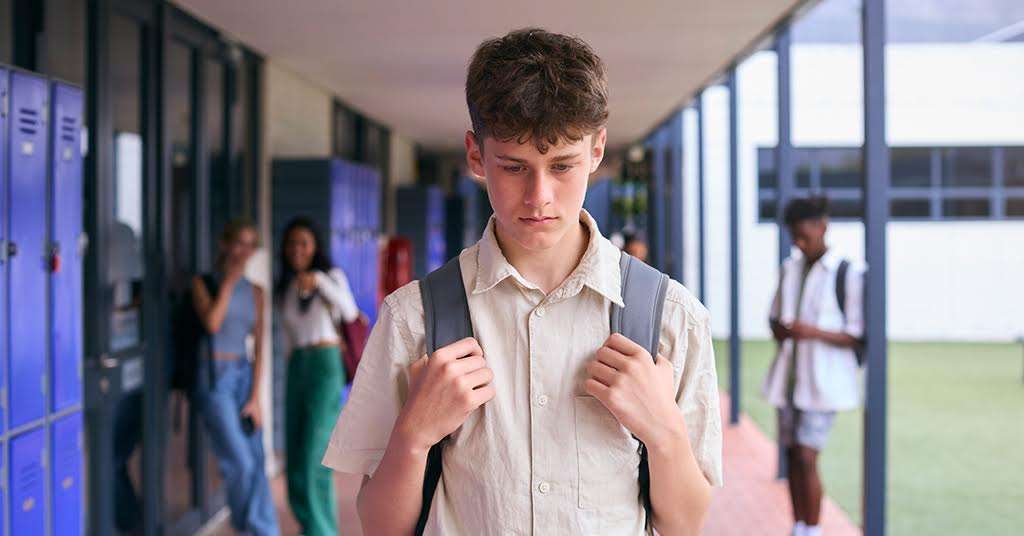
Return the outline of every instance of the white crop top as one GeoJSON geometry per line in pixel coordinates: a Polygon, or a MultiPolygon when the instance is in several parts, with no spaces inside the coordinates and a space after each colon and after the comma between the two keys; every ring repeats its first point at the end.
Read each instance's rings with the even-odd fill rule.
{"type": "Polygon", "coordinates": [[[346,277],[341,269],[334,268],[327,274],[321,271],[315,271],[316,288],[315,294],[305,310],[301,310],[298,282],[293,279],[284,295],[282,305],[282,321],[287,340],[291,349],[309,346],[319,343],[339,341],[336,325],[339,321],[352,322],[358,318],[359,312],[346,277]]]}

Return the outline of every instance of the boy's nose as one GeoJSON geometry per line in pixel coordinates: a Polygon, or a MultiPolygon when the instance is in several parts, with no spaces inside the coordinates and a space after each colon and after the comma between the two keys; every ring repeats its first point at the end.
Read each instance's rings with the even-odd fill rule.
{"type": "Polygon", "coordinates": [[[551,203],[553,198],[550,180],[543,172],[536,172],[530,176],[526,194],[524,198],[525,204],[532,207],[542,207],[551,203]]]}

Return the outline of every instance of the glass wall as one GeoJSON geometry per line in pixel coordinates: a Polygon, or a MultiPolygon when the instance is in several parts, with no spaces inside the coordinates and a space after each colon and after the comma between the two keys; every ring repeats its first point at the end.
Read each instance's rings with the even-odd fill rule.
{"type": "Polygon", "coordinates": [[[887,135],[892,148],[891,209],[895,218],[905,214],[927,222],[891,224],[889,234],[889,320],[892,339],[921,341],[892,343],[890,353],[889,490],[890,534],[1010,534],[1018,531],[1024,520],[1019,482],[1024,480],[1024,426],[1015,425],[1024,413],[1020,374],[1021,346],[1011,342],[1021,331],[1021,299],[1024,289],[1019,267],[1024,265],[1024,179],[1024,4],[1018,0],[887,1],[886,89],[887,135]]]}

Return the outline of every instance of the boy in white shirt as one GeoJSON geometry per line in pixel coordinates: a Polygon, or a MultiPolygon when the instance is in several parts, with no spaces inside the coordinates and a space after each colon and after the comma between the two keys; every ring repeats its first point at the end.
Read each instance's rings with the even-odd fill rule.
{"type": "Polygon", "coordinates": [[[778,343],[778,353],[764,382],[764,396],[778,408],[780,443],[786,449],[789,487],[795,521],[793,536],[818,536],[823,487],[817,470],[817,456],[823,448],[837,412],[856,408],[860,403],[858,351],[861,347],[864,327],[862,291],[865,267],[845,260],[828,248],[825,239],[828,223],[828,199],[820,197],[792,200],[785,209],[784,221],[798,250],[782,263],[780,280],[769,319],[774,338],[778,343]]]}

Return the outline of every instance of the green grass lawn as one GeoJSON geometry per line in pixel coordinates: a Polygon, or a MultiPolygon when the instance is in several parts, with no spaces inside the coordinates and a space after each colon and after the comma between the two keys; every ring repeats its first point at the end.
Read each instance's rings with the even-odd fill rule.
{"type": "MultiPolygon", "coordinates": [[[[1024,523],[1024,384],[1022,380],[1022,353],[1020,345],[959,343],[894,343],[890,345],[888,445],[888,533],[898,535],[910,534],[989,535],[1020,534],[1024,523]]],[[[827,493],[859,524],[861,518],[862,442],[862,411],[840,413],[820,463],[827,493]]],[[[760,385],[773,357],[774,343],[763,341],[747,341],[742,344],[741,407],[769,437],[775,437],[775,412],[760,396],[760,385]]],[[[728,389],[728,344],[724,341],[715,341],[719,379],[723,389],[728,389]]]]}

